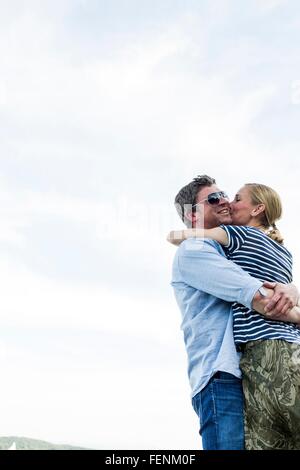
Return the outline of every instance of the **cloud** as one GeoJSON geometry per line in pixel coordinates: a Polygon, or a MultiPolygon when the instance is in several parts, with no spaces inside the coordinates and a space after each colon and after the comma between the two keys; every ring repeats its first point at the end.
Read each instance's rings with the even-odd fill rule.
{"type": "Polygon", "coordinates": [[[257,0],[254,2],[257,9],[265,13],[266,11],[267,13],[279,7],[286,5],[287,1],[285,0],[267,0],[263,2],[261,2],[258,0],[257,0]]]}

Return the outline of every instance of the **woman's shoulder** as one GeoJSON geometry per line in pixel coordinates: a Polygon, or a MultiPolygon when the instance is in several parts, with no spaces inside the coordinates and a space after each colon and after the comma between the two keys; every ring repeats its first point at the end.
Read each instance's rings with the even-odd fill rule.
{"type": "Polygon", "coordinates": [[[265,240],[265,246],[270,249],[274,250],[274,248],[277,252],[282,254],[292,259],[292,253],[282,244],[273,239],[266,233],[259,229],[255,227],[246,227],[249,229],[249,233],[256,235],[263,240],[265,240]]]}
{"type": "Polygon", "coordinates": [[[222,224],[220,227],[229,232],[232,234],[241,235],[246,235],[251,227],[246,226],[230,225],[226,225],[222,224]]]}

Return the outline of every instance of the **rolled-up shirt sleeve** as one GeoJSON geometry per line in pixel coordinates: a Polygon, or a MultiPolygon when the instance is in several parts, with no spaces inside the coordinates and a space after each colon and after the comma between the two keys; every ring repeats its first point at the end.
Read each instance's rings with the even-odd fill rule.
{"type": "Polygon", "coordinates": [[[226,258],[221,247],[217,242],[210,240],[188,239],[181,244],[177,258],[178,262],[178,269],[185,283],[194,288],[229,302],[237,302],[251,309],[254,295],[263,284],[261,281],[251,276],[234,263],[226,258]]]}

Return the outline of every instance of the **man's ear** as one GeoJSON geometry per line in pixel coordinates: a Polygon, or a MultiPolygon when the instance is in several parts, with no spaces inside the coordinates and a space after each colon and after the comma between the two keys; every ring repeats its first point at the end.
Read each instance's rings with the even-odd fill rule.
{"type": "Polygon", "coordinates": [[[189,211],[185,214],[185,218],[192,223],[192,227],[193,225],[193,224],[195,220],[195,215],[194,215],[195,213],[191,211],[189,211]]]}
{"type": "Polygon", "coordinates": [[[251,215],[254,217],[259,215],[260,214],[265,211],[265,206],[264,204],[260,204],[258,205],[251,211],[251,215]]]}
{"type": "Polygon", "coordinates": [[[196,222],[200,219],[198,218],[202,218],[202,213],[200,209],[198,207],[196,211],[187,211],[186,215],[185,213],[185,218],[191,222],[193,228],[194,226],[195,228],[196,222]]]}

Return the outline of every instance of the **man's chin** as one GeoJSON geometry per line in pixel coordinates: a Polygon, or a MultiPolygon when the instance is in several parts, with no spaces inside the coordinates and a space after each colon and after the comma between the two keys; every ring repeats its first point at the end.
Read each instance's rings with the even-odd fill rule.
{"type": "Polygon", "coordinates": [[[220,224],[228,225],[232,224],[232,219],[231,215],[225,215],[221,217],[220,218],[220,224]]]}

